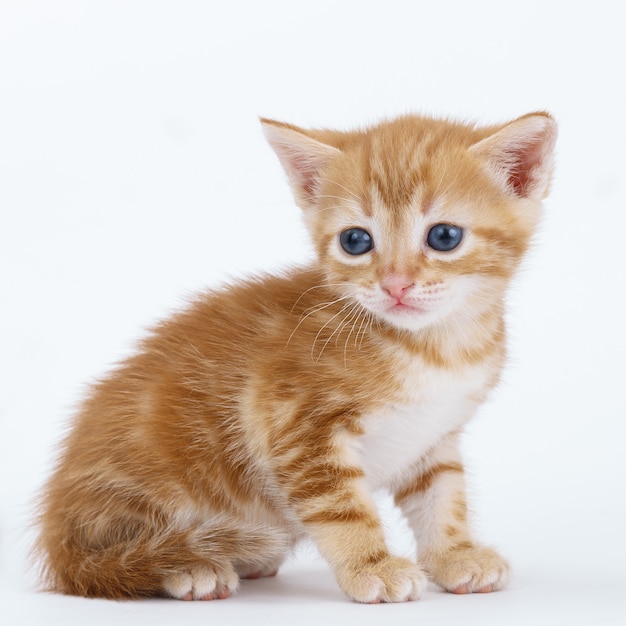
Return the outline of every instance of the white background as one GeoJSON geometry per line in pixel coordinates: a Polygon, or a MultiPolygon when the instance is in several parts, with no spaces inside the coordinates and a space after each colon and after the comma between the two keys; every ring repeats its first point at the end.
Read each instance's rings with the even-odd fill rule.
{"type": "MultiPolygon", "coordinates": [[[[379,624],[626,624],[625,395],[626,96],[624,23],[621,2],[440,0],[436,1],[120,1],[0,0],[0,621],[4,624],[267,624],[303,622],[379,624]],[[181,305],[193,291],[248,272],[274,269],[310,258],[310,247],[278,164],[259,131],[259,114],[307,126],[353,127],[410,110],[496,123],[538,109],[549,109],[560,122],[557,174],[542,229],[510,299],[511,361],[501,386],[470,427],[465,442],[477,532],[509,556],[515,572],[509,589],[496,595],[457,597],[430,589],[419,603],[368,607],[353,604],[339,592],[326,565],[305,549],[272,580],[245,582],[238,596],[224,602],[186,603],[162,600],[120,603],[38,594],[25,557],[32,498],[50,471],[55,445],[85,386],[129,351],[144,327],[181,305]]],[[[392,514],[388,522],[399,552],[412,548],[403,527],[392,514]]]]}

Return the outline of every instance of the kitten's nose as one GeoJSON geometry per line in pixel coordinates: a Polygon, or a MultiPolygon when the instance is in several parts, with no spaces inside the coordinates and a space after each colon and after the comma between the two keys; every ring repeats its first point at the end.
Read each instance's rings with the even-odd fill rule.
{"type": "Polygon", "coordinates": [[[407,291],[413,287],[415,283],[405,276],[397,275],[392,275],[385,278],[381,283],[381,287],[385,293],[399,300],[404,296],[407,291]]]}

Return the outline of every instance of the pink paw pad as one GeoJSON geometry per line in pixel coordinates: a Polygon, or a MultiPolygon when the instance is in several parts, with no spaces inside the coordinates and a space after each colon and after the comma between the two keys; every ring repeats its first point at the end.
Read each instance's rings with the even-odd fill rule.
{"type": "Polygon", "coordinates": [[[242,579],[249,580],[256,580],[265,577],[275,577],[278,572],[278,568],[267,573],[261,571],[257,571],[246,575],[242,577],[242,579]]]}
{"type": "Polygon", "coordinates": [[[474,590],[470,590],[469,585],[465,584],[451,590],[451,593],[459,595],[474,593],[490,593],[494,591],[494,584],[489,584],[479,589],[474,590]]]}

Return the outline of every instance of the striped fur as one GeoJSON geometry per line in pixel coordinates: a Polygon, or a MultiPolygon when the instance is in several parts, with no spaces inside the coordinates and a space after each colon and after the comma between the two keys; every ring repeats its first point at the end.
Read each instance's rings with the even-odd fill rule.
{"type": "Polygon", "coordinates": [[[37,550],[47,587],[57,592],[109,598],[167,595],[183,599],[225,598],[237,589],[239,578],[274,574],[297,540],[309,535],[330,564],[344,593],[360,602],[401,601],[420,598],[427,575],[447,590],[464,593],[500,589],[507,579],[508,565],[497,553],[476,543],[469,530],[458,434],[497,381],[505,359],[504,300],[506,288],[528,246],[550,181],[556,126],[549,115],[537,112],[504,125],[483,128],[411,115],[354,132],[309,131],[264,119],[263,127],[286,172],[319,254],[314,266],[238,283],[201,295],[187,309],[158,325],[134,355],[94,386],[77,415],[41,501],[37,550]],[[380,487],[392,490],[416,535],[420,554],[415,562],[390,555],[371,493],[380,487]],[[441,222],[464,228],[460,247],[440,253],[426,244],[428,229],[441,222]],[[373,251],[348,256],[339,244],[339,232],[356,227],[367,229],[375,241],[373,251]]]}

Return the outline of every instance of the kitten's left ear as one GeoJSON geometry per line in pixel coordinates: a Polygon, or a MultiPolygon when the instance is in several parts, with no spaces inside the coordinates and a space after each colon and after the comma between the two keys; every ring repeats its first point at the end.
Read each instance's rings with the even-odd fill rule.
{"type": "Polygon", "coordinates": [[[319,183],[322,172],[330,160],[341,152],[334,147],[321,142],[307,135],[305,131],[294,126],[267,119],[261,119],[263,130],[268,141],[277,155],[287,175],[297,202],[301,208],[305,209],[315,204],[319,190],[319,183]]]}
{"type": "Polygon", "coordinates": [[[549,114],[541,112],[524,116],[508,124],[490,136],[471,146],[470,151],[483,160],[492,176],[509,192],[520,198],[540,200],[548,194],[553,168],[553,153],[557,135],[557,126],[555,121],[549,114]]]}

